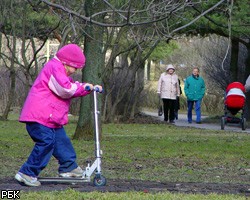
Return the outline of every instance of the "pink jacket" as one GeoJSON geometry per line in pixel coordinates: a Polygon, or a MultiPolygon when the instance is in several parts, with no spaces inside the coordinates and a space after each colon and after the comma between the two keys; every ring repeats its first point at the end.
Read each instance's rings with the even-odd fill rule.
{"type": "Polygon", "coordinates": [[[72,78],[66,75],[66,70],[64,66],[60,61],[54,58],[48,62],[41,71],[39,75],[31,88],[23,107],[19,120],[21,122],[36,122],[48,127],[53,128],[59,128],[68,123],[68,115],[70,104],[70,100],[75,97],[85,96],[90,93],[83,88],[84,83],[74,82],[72,78]]]}

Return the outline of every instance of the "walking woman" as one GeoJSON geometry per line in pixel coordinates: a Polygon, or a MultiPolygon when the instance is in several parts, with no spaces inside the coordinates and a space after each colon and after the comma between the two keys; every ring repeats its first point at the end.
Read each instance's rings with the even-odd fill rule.
{"type": "Polygon", "coordinates": [[[163,102],[164,117],[164,121],[168,121],[171,123],[176,123],[174,122],[175,116],[175,106],[177,97],[181,96],[180,95],[180,89],[179,84],[178,77],[175,73],[175,69],[173,65],[172,64],[168,64],[166,68],[166,72],[162,73],[159,79],[158,84],[157,92],[160,96],[163,102]]]}

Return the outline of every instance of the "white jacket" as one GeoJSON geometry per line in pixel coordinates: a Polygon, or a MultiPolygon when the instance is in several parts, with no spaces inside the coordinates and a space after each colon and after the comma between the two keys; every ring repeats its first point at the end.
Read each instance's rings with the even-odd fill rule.
{"type": "Polygon", "coordinates": [[[175,74],[173,74],[171,75],[165,72],[163,73],[162,73],[160,77],[158,82],[157,93],[160,94],[161,94],[161,98],[167,99],[171,99],[175,100],[177,96],[180,96],[180,88],[178,78],[179,77],[175,74]]]}

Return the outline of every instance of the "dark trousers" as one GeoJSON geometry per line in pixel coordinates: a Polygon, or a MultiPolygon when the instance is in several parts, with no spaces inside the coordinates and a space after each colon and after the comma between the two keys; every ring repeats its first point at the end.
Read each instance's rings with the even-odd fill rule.
{"type": "Polygon", "coordinates": [[[178,111],[180,108],[180,101],[179,97],[176,98],[175,107],[175,112],[174,110],[175,114],[175,118],[177,121],[178,117],[178,111]]]}
{"type": "Polygon", "coordinates": [[[162,99],[163,101],[164,117],[164,121],[168,121],[169,120],[171,121],[175,119],[175,115],[174,110],[175,112],[175,106],[176,100],[170,99],[162,99]]]}

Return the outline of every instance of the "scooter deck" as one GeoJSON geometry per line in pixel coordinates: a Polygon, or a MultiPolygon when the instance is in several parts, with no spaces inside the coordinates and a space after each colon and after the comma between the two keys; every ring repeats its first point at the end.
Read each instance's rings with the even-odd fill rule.
{"type": "Polygon", "coordinates": [[[56,177],[40,177],[39,176],[38,181],[43,182],[53,182],[68,183],[75,183],[90,182],[90,179],[84,178],[72,178],[56,177]]]}

